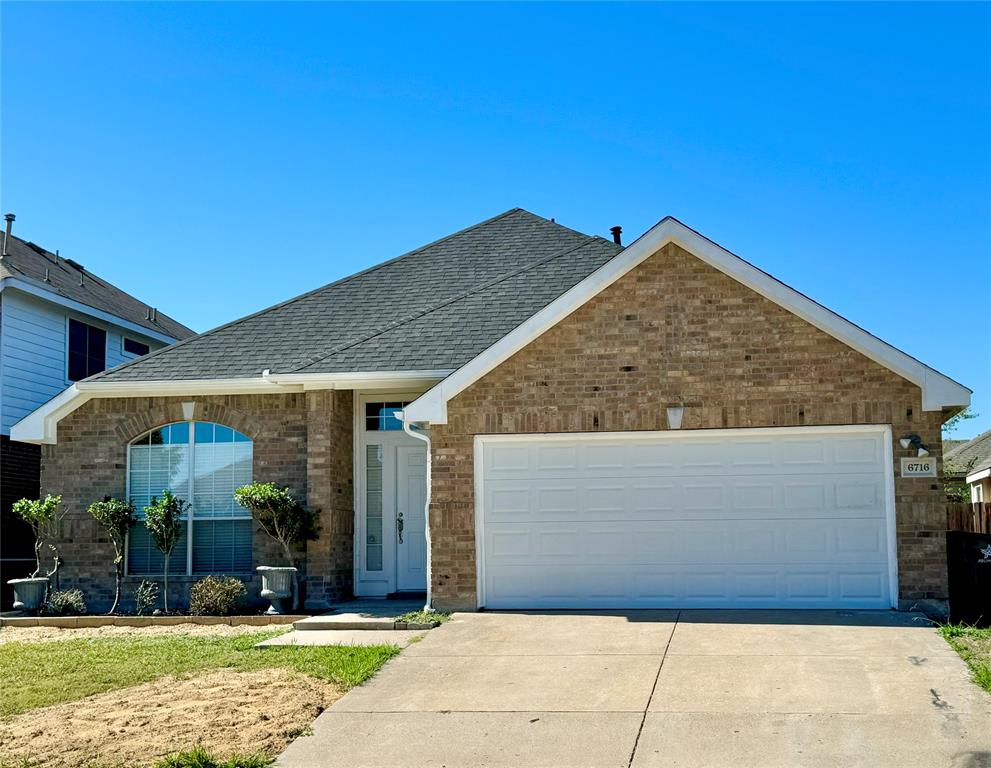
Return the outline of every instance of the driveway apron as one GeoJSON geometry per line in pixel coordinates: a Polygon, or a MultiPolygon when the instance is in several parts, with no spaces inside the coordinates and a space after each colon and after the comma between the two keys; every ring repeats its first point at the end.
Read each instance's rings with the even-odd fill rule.
{"type": "Polygon", "coordinates": [[[928,766],[991,766],[991,697],[971,682],[964,664],[920,615],[887,612],[721,611],[630,611],[458,614],[393,660],[370,682],[350,692],[314,722],[313,734],[296,740],[277,761],[282,768],[463,767],[652,768],[656,766],[928,766]]]}

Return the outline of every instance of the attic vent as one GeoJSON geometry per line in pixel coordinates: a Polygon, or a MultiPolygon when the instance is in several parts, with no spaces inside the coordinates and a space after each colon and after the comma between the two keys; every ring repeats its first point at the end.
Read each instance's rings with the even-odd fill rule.
{"type": "Polygon", "coordinates": [[[85,270],[84,266],[72,259],[67,258],[63,260],[71,266],[80,271],[84,271],[85,270]]]}

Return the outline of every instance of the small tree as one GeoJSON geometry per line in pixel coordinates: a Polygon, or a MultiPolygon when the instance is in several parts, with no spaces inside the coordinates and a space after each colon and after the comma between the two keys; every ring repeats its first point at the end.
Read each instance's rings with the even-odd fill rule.
{"type": "Polygon", "coordinates": [[[182,516],[190,505],[167,490],[163,490],[161,500],[153,496],[149,506],[144,507],[145,523],[154,544],[164,555],[163,579],[163,599],[164,611],[168,614],[168,600],[167,585],[170,557],[184,530],[182,516]]]}
{"type": "Polygon", "coordinates": [[[109,613],[113,614],[118,608],[121,597],[123,577],[124,554],[127,534],[136,522],[135,511],[132,503],[106,496],[102,501],[91,504],[88,510],[93,517],[107,532],[113,545],[115,552],[114,564],[115,568],[115,598],[109,613]]]}
{"type": "Polygon", "coordinates": [[[62,563],[58,543],[61,521],[66,512],[58,510],[62,500],[62,496],[48,494],[44,499],[34,500],[23,498],[14,503],[12,511],[23,519],[31,528],[35,539],[34,550],[36,561],[36,568],[31,577],[38,577],[42,572],[41,552],[46,542],[53,555],[54,568],[44,576],[48,577],[55,576],[56,591],[59,587],[58,571],[62,563]]]}
{"type": "MultiPolygon", "coordinates": [[[[316,522],[317,516],[315,512],[307,509],[299,503],[288,488],[280,488],[273,483],[255,483],[235,489],[235,498],[240,505],[250,511],[253,517],[270,537],[280,544],[290,567],[297,567],[294,547],[306,541],[317,537],[316,522]]],[[[294,594],[293,603],[297,608],[299,591],[298,575],[293,573],[294,594]]]]}

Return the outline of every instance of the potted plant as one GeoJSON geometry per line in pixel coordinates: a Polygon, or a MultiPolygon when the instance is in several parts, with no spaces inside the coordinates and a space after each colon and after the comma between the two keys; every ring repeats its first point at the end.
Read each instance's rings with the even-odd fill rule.
{"type": "Polygon", "coordinates": [[[58,570],[62,562],[57,545],[60,524],[65,512],[58,512],[62,496],[49,494],[44,499],[34,500],[23,498],[14,503],[12,511],[23,519],[31,527],[34,537],[34,551],[36,562],[36,570],[27,578],[13,579],[6,582],[14,588],[15,596],[13,606],[15,610],[38,612],[44,603],[50,578],[53,574],[58,582],[58,570]],[[41,553],[46,541],[53,554],[54,568],[42,577],[41,553]]]}
{"type": "Polygon", "coordinates": [[[164,555],[163,576],[163,600],[164,612],[168,614],[168,598],[167,587],[170,556],[181,536],[185,527],[181,517],[191,505],[165,489],[160,499],[153,497],[149,506],[144,507],[145,523],[154,544],[164,555]]]}
{"type": "Polygon", "coordinates": [[[103,501],[95,502],[89,506],[88,511],[93,517],[107,532],[114,548],[115,556],[114,560],[115,574],[115,596],[113,604],[108,613],[112,614],[117,610],[121,597],[123,577],[125,546],[128,532],[136,523],[135,511],[132,503],[106,496],[103,501]]]}
{"type": "Polygon", "coordinates": [[[298,608],[299,594],[298,570],[294,548],[307,540],[316,538],[316,513],[303,507],[292,494],[289,488],[280,488],[273,483],[255,483],[235,489],[235,498],[240,505],[250,511],[253,517],[267,534],[281,545],[287,562],[286,567],[260,566],[255,569],[262,575],[262,587],[261,596],[272,601],[267,613],[285,613],[290,596],[292,609],[298,608]]]}

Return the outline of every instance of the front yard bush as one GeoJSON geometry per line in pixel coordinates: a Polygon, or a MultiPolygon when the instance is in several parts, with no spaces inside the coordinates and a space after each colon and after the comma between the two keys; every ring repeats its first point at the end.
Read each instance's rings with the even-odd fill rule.
{"type": "Polygon", "coordinates": [[[237,612],[243,604],[246,596],[245,584],[235,577],[222,577],[208,576],[192,585],[190,590],[189,613],[195,615],[231,615],[237,612]]]}
{"type": "Polygon", "coordinates": [[[68,589],[70,590],[52,591],[45,606],[45,612],[51,615],[62,616],[81,615],[87,612],[83,594],[80,589],[68,589]]]}
{"type": "Polygon", "coordinates": [[[155,582],[147,580],[142,580],[135,591],[135,606],[136,614],[140,616],[149,615],[153,612],[158,602],[159,592],[158,586],[155,582]]]}

